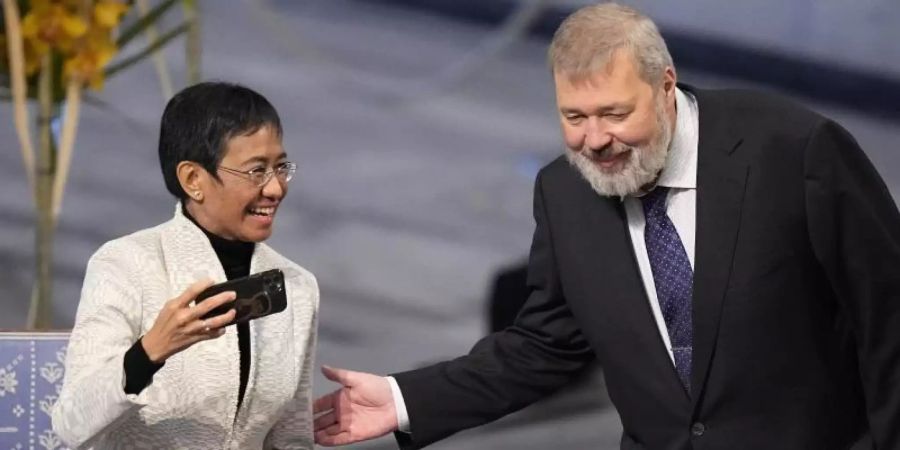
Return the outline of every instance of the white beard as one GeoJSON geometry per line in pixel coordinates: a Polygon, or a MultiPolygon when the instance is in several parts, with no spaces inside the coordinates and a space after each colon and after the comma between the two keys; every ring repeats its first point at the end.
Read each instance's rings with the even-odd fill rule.
{"type": "Polygon", "coordinates": [[[605,153],[618,154],[625,151],[630,151],[628,158],[620,168],[603,170],[586,155],[592,154],[593,150],[585,148],[578,152],[569,149],[565,152],[569,163],[578,170],[583,177],[600,196],[617,196],[621,197],[639,192],[641,188],[653,182],[658,176],[665,165],[669,146],[672,139],[672,126],[665,114],[663,102],[657,102],[656,108],[657,124],[657,134],[648,144],[641,146],[629,146],[619,143],[614,143],[601,152],[605,153]]]}

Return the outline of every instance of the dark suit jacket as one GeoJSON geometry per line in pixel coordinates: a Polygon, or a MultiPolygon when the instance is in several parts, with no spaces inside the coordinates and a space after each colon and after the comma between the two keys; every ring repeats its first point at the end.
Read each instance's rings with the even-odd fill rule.
{"type": "Polygon", "coordinates": [[[864,448],[900,449],[900,215],[885,185],[852,137],[836,123],[788,102],[756,92],[688,89],[697,96],[700,117],[693,320],[693,397],[680,384],[649,307],[633,251],[621,201],[597,195],[561,157],[539,172],[534,195],[535,232],[530,256],[528,281],[532,291],[514,326],[479,341],[467,357],[396,375],[410,416],[412,434],[398,439],[404,448],[417,448],[522,408],[563,386],[584,363],[596,357],[604,370],[609,394],[623,422],[622,449],[818,450],[864,448]]]}
{"type": "Polygon", "coordinates": [[[527,262],[524,262],[505,268],[498,272],[494,278],[493,285],[489,299],[488,313],[490,332],[500,331],[512,325],[523,305],[530,295],[530,291],[527,286],[527,262]]]}

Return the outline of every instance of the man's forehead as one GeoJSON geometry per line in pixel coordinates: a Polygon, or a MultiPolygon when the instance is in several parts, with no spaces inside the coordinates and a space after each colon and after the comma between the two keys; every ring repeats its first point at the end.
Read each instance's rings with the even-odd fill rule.
{"type": "Polygon", "coordinates": [[[643,84],[641,79],[629,79],[625,77],[611,77],[602,73],[596,73],[592,75],[575,77],[562,76],[555,79],[555,84],[557,97],[580,97],[584,95],[621,98],[622,97],[632,97],[642,91],[643,84]]]}
{"type": "Polygon", "coordinates": [[[566,73],[559,73],[554,76],[555,83],[558,90],[561,88],[567,90],[576,89],[574,90],[595,89],[602,88],[610,83],[609,74],[604,71],[574,74],[566,73]]]}
{"type": "Polygon", "coordinates": [[[631,52],[625,49],[617,49],[604,58],[600,58],[571,68],[562,67],[554,68],[553,73],[554,78],[557,82],[564,81],[573,85],[582,85],[600,82],[615,75],[637,75],[637,64],[631,52]]]}

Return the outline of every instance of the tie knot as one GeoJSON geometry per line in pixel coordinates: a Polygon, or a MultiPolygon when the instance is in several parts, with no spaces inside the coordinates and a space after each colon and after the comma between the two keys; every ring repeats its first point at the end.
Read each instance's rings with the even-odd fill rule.
{"type": "Polygon", "coordinates": [[[653,216],[657,216],[665,213],[666,200],[669,189],[668,187],[660,187],[658,186],[641,198],[645,216],[649,217],[653,216]]]}

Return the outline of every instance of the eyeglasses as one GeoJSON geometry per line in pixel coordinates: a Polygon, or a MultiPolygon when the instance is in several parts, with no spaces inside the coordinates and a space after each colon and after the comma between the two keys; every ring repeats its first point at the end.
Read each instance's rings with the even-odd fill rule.
{"type": "Polygon", "coordinates": [[[240,176],[254,184],[258,187],[263,187],[271,180],[273,176],[277,176],[278,180],[284,183],[289,182],[297,171],[297,164],[290,162],[282,162],[273,169],[269,170],[261,167],[246,171],[242,171],[221,166],[217,168],[233,174],[240,176]]]}

